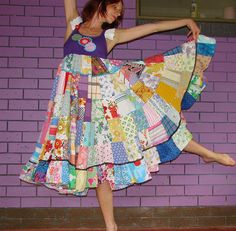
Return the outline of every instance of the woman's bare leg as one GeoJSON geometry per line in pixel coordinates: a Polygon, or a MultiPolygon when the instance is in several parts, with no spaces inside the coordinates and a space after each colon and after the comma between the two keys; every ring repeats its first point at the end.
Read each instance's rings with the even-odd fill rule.
{"type": "Polygon", "coordinates": [[[227,154],[223,153],[218,153],[210,150],[204,147],[195,141],[193,140],[192,139],[184,149],[184,151],[191,153],[196,154],[202,157],[202,158],[206,163],[215,162],[227,166],[235,166],[236,162],[227,154]]]}
{"type": "Polygon", "coordinates": [[[96,188],[96,192],[99,204],[102,211],[102,212],[106,226],[106,231],[115,231],[117,230],[117,226],[114,218],[113,205],[113,198],[112,191],[108,182],[106,181],[105,181],[96,188]]]}

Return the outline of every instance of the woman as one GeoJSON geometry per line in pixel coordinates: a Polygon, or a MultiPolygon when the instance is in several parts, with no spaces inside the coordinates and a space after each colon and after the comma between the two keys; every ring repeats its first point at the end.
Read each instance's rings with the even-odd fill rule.
{"type": "MultiPolygon", "coordinates": [[[[129,88],[119,81],[119,77],[123,77],[122,82],[128,80],[131,86],[131,79],[143,78],[145,83],[144,68],[153,65],[153,60],[159,60],[160,56],[147,59],[146,64],[141,62],[133,63],[126,63],[116,60],[107,61],[106,57],[115,45],[137,39],[153,33],[187,26],[195,41],[197,42],[200,31],[194,21],[190,19],[157,22],[138,26],[127,29],[116,29],[123,15],[123,0],[89,0],[82,13],[83,23],[77,10],[76,0],[64,0],[67,27],[65,35],[64,54],[65,58],[59,66],[48,108],[48,115],[35,151],[29,162],[23,168],[20,178],[25,181],[32,183],[41,183],[62,193],[71,193],[78,196],[86,194],[88,188],[96,188],[97,197],[104,217],[107,231],[113,231],[117,229],[113,213],[112,190],[123,188],[135,183],[141,183],[150,179],[149,172],[158,170],[157,164],[176,158],[182,150],[201,156],[205,162],[217,162],[222,165],[235,166],[235,161],[226,154],[216,153],[205,148],[193,140],[185,127],[184,119],[179,117],[179,113],[175,114],[180,123],[180,127],[175,127],[168,138],[172,137],[179,132],[184,137],[184,146],[171,156],[158,148],[153,151],[152,147],[145,142],[145,134],[141,132],[139,144],[136,143],[138,134],[122,133],[116,129],[121,120],[123,128],[132,124],[135,117],[127,117],[134,112],[129,108],[136,107],[143,111],[139,98],[131,93],[129,88]],[[111,149],[119,158],[115,156],[112,161],[108,155],[106,144],[107,140],[112,144],[111,149]],[[144,158],[139,156],[131,157],[134,152],[132,148],[141,150],[143,148],[144,158]],[[129,97],[124,106],[117,107],[121,97],[129,97]],[[147,165],[146,160],[150,160],[150,154],[156,154],[155,159],[147,165]],[[125,169],[128,180],[119,178],[125,169]],[[128,171],[133,174],[133,178],[128,178],[128,171]],[[128,124],[122,118],[131,119],[128,124]],[[127,152],[125,155],[121,156],[125,147],[127,152]],[[92,148],[99,143],[100,149],[92,148]],[[130,95],[121,95],[125,92],[129,92],[130,95]],[[163,153],[169,158],[163,159],[163,153]],[[130,156],[126,157],[128,148],[130,156]],[[110,86],[116,90],[111,92],[110,86]],[[125,139],[125,145],[120,146],[125,139]],[[111,102],[112,97],[117,101],[111,102]],[[98,90],[93,90],[95,86],[98,90]],[[128,143],[133,139],[133,143],[128,143]]],[[[159,102],[174,113],[182,111],[175,110],[159,98],[159,102]]],[[[171,144],[166,140],[155,145],[161,148],[164,142],[168,149],[171,144]]],[[[187,44],[188,48],[195,50],[193,42],[187,44]]],[[[158,111],[149,108],[154,114],[158,111]]],[[[139,116],[136,121],[141,121],[139,116]]],[[[160,61],[156,62],[161,65],[160,61]]],[[[192,71],[194,66],[193,62],[192,71]]]]}

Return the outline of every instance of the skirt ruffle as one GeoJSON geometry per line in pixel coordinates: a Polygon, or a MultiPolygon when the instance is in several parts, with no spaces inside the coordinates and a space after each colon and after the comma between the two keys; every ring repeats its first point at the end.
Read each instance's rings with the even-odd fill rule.
{"type": "Polygon", "coordinates": [[[78,196],[86,195],[89,188],[94,188],[104,181],[108,181],[112,190],[118,190],[137,183],[142,183],[151,179],[151,173],[159,170],[158,164],[173,160],[177,157],[192,138],[191,133],[187,130],[185,121],[180,111],[190,108],[198,98],[205,86],[203,72],[208,66],[215,50],[215,40],[204,36],[200,34],[198,42],[188,41],[180,46],[162,54],[147,58],[143,61],[126,62],[119,60],[112,60],[82,55],[72,54],[65,57],[59,65],[54,81],[51,97],[48,106],[47,115],[39,138],[36,144],[35,150],[30,159],[23,167],[20,175],[20,179],[29,183],[42,184],[57,191],[62,194],[72,194],[78,196]]]}

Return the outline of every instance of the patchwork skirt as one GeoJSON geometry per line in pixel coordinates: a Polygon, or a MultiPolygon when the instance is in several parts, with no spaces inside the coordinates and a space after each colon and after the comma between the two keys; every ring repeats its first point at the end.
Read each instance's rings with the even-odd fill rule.
{"type": "Polygon", "coordinates": [[[108,181],[112,190],[118,190],[137,183],[142,183],[151,179],[151,173],[159,170],[159,164],[173,160],[178,157],[184,148],[192,138],[191,134],[186,127],[186,123],[180,111],[188,109],[194,104],[205,86],[203,72],[208,67],[215,50],[215,39],[210,38],[200,35],[197,42],[192,40],[162,54],[153,56],[141,61],[130,61],[114,60],[75,54],[67,55],[59,65],[54,81],[45,121],[34,151],[28,162],[24,165],[20,174],[20,179],[26,182],[43,185],[56,190],[61,194],[72,194],[76,196],[83,196],[87,194],[88,189],[97,187],[101,182],[108,181]]]}

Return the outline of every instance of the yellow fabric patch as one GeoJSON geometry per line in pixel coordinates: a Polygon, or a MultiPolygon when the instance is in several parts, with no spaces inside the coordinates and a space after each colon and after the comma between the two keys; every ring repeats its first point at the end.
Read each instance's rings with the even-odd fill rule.
{"type": "Polygon", "coordinates": [[[145,102],[147,102],[153,95],[153,93],[150,88],[146,87],[141,81],[138,81],[131,87],[132,89],[135,93],[137,95],[145,102]]]}
{"type": "Polygon", "coordinates": [[[112,119],[108,120],[109,129],[111,133],[112,137],[112,142],[121,142],[126,140],[126,136],[121,124],[121,122],[119,118],[114,118],[116,119],[112,119]]]}
{"type": "Polygon", "coordinates": [[[175,89],[168,85],[162,82],[160,82],[160,83],[157,89],[156,88],[156,93],[160,95],[165,101],[171,105],[178,111],[182,110],[181,109],[180,100],[181,99],[177,98],[176,89],[175,89]]]}

